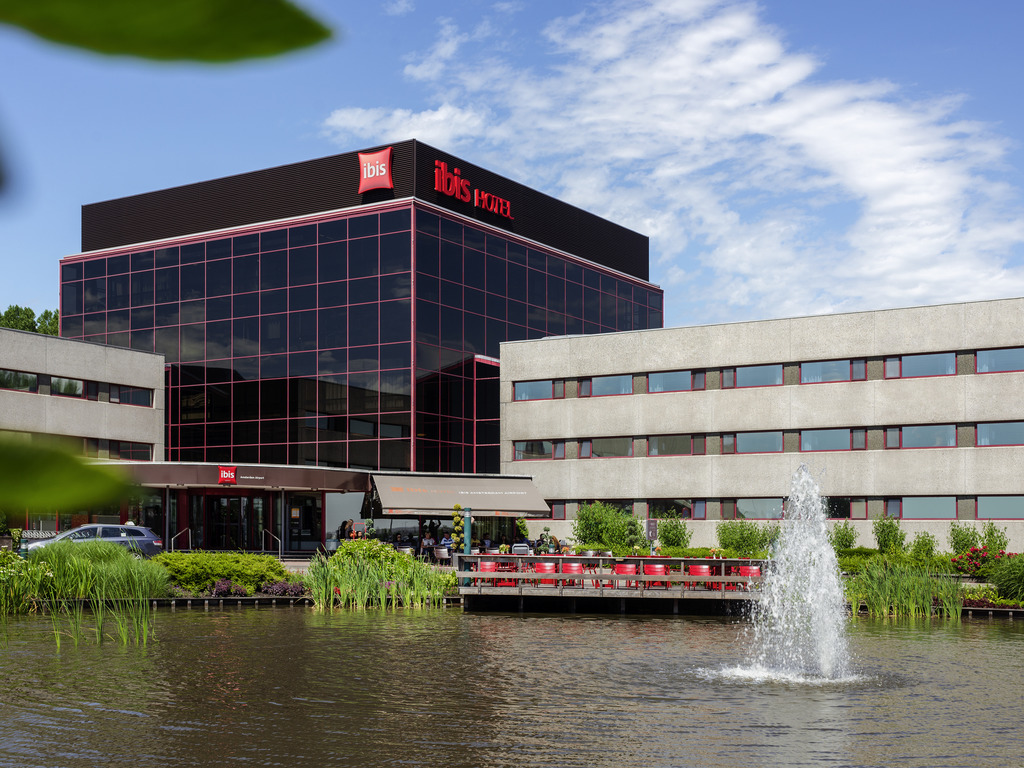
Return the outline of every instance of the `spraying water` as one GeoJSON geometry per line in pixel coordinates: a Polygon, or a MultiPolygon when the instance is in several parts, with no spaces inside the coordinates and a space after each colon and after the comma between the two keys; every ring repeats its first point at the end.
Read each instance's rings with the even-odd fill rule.
{"type": "Polygon", "coordinates": [[[838,563],[827,534],[826,514],[818,486],[806,465],[801,464],[793,476],[789,501],[774,557],[767,572],[754,622],[755,662],[761,673],[790,677],[835,680],[848,676],[848,652],[846,632],[847,610],[838,563]]]}

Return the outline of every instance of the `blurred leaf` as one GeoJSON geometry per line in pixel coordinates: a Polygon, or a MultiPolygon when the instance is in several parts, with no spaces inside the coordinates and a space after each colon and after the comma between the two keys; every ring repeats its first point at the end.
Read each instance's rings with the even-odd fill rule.
{"type": "Polygon", "coordinates": [[[47,40],[107,54],[131,55],[149,59],[219,62],[275,55],[314,44],[330,37],[330,30],[286,0],[161,0],[157,3],[135,0],[0,0],[0,22],[21,27],[47,40]]]}
{"type": "Polygon", "coordinates": [[[89,463],[65,451],[52,447],[18,441],[0,440],[0,507],[9,510],[73,510],[114,502],[130,493],[132,486],[123,472],[116,467],[89,463]]]}

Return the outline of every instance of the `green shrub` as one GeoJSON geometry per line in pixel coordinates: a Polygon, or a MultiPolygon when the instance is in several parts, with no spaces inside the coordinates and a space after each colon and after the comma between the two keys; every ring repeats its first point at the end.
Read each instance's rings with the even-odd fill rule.
{"type": "Polygon", "coordinates": [[[991,521],[987,521],[983,526],[980,536],[982,545],[986,547],[993,552],[1005,551],[1008,546],[1009,542],[1008,536],[1005,528],[999,528],[991,521]]]}
{"type": "Polygon", "coordinates": [[[724,549],[736,552],[738,557],[754,557],[769,551],[777,540],[781,530],[778,524],[761,525],[752,521],[740,519],[719,522],[716,528],[716,535],[719,545],[724,549]]]}
{"type": "Polygon", "coordinates": [[[1024,603],[1024,556],[1018,555],[1009,555],[998,560],[990,569],[988,579],[996,587],[1000,598],[1024,603]]]}
{"type": "Polygon", "coordinates": [[[961,555],[973,548],[981,547],[981,538],[979,532],[973,525],[951,521],[948,533],[948,541],[950,548],[955,555],[961,555]]]}
{"type": "Polygon", "coordinates": [[[685,548],[689,546],[692,533],[688,528],[685,522],[678,519],[667,519],[659,521],[658,528],[658,539],[662,548],[667,547],[672,547],[685,548]]]}
{"type": "MultiPolygon", "coordinates": [[[[153,562],[159,563],[167,569],[172,582],[185,591],[197,595],[209,592],[218,580],[227,579],[235,584],[243,586],[250,594],[257,591],[264,583],[274,583],[286,579],[287,573],[279,560],[275,556],[235,552],[166,552],[153,558],[153,562]]],[[[359,542],[344,542],[339,547],[352,543],[370,542],[376,540],[359,540],[359,542]]]]}
{"type": "Polygon", "coordinates": [[[920,562],[926,562],[931,560],[935,555],[937,544],[937,540],[935,536],[927,532],[918,532],[914,537],[911,546],[910,554],[913,560],[920,562]]]}
{"type": "Polygon", "coordinates": [[[874,520],[872,528],[877,548],[881,554],[894,554],[903,552],[905,547],[906,532],[902,530],[899,519],[894,517],[884,517],[874,520]]]}
{"type": "Polygon", "coordinates": [[[650,543],[646,536],[643,521],[627,512],[602,502],[592,502],[580,506],[573,524],[572,538],[577,542],[577,547],[582,549],[609,550],[617,556],[626,556],[639,553],[646,554],[650,552],[650,543]]]}
{"type": "Polygon", "coordinates": [[[835,551],[852,549],[855,546],[858,535],[856,529],[851,522],[845,520],[834,525],[829,529],[828,534],[829,542],[835,551]]]}
{"type": "Polygon", "coordinates": [[[878,550],[864,547],[858,547],[856,548],[841,549],[836,551],[839,567],[842,572],[854,574],[862,572],[867,561],[878,555],[878,550]]]}

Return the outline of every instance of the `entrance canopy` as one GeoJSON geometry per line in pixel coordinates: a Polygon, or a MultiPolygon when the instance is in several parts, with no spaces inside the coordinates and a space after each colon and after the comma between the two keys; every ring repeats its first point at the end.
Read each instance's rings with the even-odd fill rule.
{"type": "Polygon", "coordinates": [[[414,474],[397,474],[391,475],[371,473],[383,515],[432,516],[450,515],[455,505],[471,509],[473,516],[550,517],[550,508],[529,477],[472,475],[468,476],[445,476],[414,474]]]}

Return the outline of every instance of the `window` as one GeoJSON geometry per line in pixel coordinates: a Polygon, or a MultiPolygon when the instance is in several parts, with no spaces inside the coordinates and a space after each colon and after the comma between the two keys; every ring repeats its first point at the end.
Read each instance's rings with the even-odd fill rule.
{"type": "Polygon", "coordinates": [[[978,423],[977,428],[977,446],[1024,445],[1024,422],[1004,422],[1002,423],[978,423]]]}
{"type": "Polygon", "coordinates": [[[566,520],[566,506],[564,502],[551,502],[551,518],[557,520],[566,520]]]}
{"type": "Polygon", "coordinates": [[[852,450],[851,429],[820,429],[818,430],[804,430],[800,433],[801,443],[800,451],[841,451],[852,450]]]}
{"type": "Polygon", "coordinates": [[[853,519],[867,519],[867,500],[862,498],[855,498],[850,500],[850,517],[853,519]]]}
{"type": "Polygon", "coordinates": [[[828,361],[802,363],[800,367],[801,383],[812,383],[841,382],[865,378],[866,372],[865,360],[836,360],[828,361]],[[854,377],[854,364],[860,364],[858,370],[862,375],[854,377]]]}
{"type": "Polygon", "coordinates": [[[735,435],[735,454],[782,452],[783,447],[783,435],[781,431],[774,431],[770,432],[757,432],[739,433],[735,435]]]}
{"type": "Polygon", "coordinates": [[[129,460],[138,461],[150,461],[152,458],[152,446],[148,444],[142,443],[123,441],[112,441],[109,442],[109,455],[111,459],[129,460]]]}
{"type": "Polygon", "coordinates": [[[632,374],[615,375],[595,377],[580,380],[580,397],[594,397],[632,394],[632,374]]]}
{"type": "Polygon", "coordinates": [[[901,445],[900,428],[896,427],[892,427],[885,430],[885,449],[899,449],[901,445]]]}
{"type": "Polygon", "coordinates": [[[515,461],[539,460],[544,459],[564,459],[564,441],[553,441],[541,440],[539,441],[517,441],[513,442],[515,461]]]}
{"type": "Polygon", "coordinates": [[[692,451],[692,441],[690,435],[658,435],[649,437],[648,452],[648,456],[668,456],[689,455],[692,451]]]}
{"type": "Polygon", "coordinates": [[[768,364],[770,365],[748,366],[722,369],[722,388],[737,388],[781,385],[783,381],[783,366],[779,364],[768,364]]]}
{"type": "Polygon", "coordinates": [[[704,373],[687,371],[667,371],[648,374],[648,392],[653,393],[698,390],[704,389],[704,373]]]}
{"type": "Polygon", "coordinates": [[[82,398],[85,393],[85,381],[78,379],[72,379],[57,377],[51,377],[51,383],[50,390],[52,395],[82,398]]]}
{"type": "Polygon", "coordinates": [[[847,519],[851,517],[851,499],[847,497],[823,497],[822,502],[828,518],[833,519],[847,519]]]}
{"type": "Polygon", "coordinates": [[[1009,349],[985,350],[977,351],[976,364],[976,372],[981,373],[1016,371],[1024,371],[1024,348],[1013,348],[1009,349]]]}
{"type": "Polygon", "coordinates": [[[152,407],[152,390],[145,388],[112,384],[110,387],[110,402],[115,403],[135,405],[147,407],[152,407]]]}
{"type": "Polygon", "coordinates": [[[1024,519],[1024,496],[983,496],[977,498],[977,518],[982,519],[1024,519]]]}
{"type": "Polygon", "coordinates": [[[629,437],[608,437],[604,438],[596,438],[580,441],[580,458],[592,458],[631,457],[633,453],[633,439],[629,437]]]}
{"type": "Polygon", "coordinates": [[[721,436],[721,452],[723,455],[728,454],[734,454],[736,451],[736,437],[734,433],[726,433],[721,436]]]}
{"type": "Polygon", "coordinates": [[[885,378],[903,378],[954,375],[956,371],[956,357],[954,353],[936,353],[932,354],[905,355],[901,357],[885,357],[885,378]]]}
{"type": "Polygon", "coordinates": [[[902,427],[901,448],[919,448],[956,447],[956,430],[955,425],[926,425],[902,427]]]}
{"type": "Polygon", "coordinates": [[[693,505],[693,519],[706,519],[706,500],[694,500],[693,505]]]}
{"type": "Polygon", "coordinates": [[[522,401],[564,398],[564,380],[540,380],[542,381],[515,382],[513,388],[515,401],[522,401]]]}
{"type": "Polygon", "coordinates": [[[901,515],[901,499],[897,498],[890,498],[885,500],[885,505],[884,516],[887,518],[899,518],[901,515]]]}
{"type": "Polygon", "coordinates": [[[706,451],[706,437],[703,435],[694,435],[692,438],[692,455],[705,455],[706,451]]]}
{"type": "Polygon", "coordinates": [[[942,497],[902,497],[901,516],[905,519],[956,519],[956,498],[952,495],[942,497]]]}
{"type": "Polygon", "coordinates": [[[851,430],[851,450],[866,450],[866,429],[862,428],[855,428],[851,430]]]}
{"type": "Polygon", "coordinates": [[[735,504],[735,517],[746,519],[779,519],[783,517],[784,502],[783,498],[750,498],[748,499],[736,499],[735,504]]]}
{"type": "Polygon", "coordinates": [[[684,519],[693,517],[693,502],[686,499],[653,499],[648,501],[648,517],[658,519],[684,519]]]}
{"type": "Polygon", "coordinates": [[[867,369],[866,360],[862,359],[851,360],[851,380],[860,381],[866,380],[867,376],[867,369]]]}
{"type": "Polygon", "coordinates": [[[37,375],[33,373],[26,373],[10,370],[0,369],[0,389],[6,389],[33,393],[37,393],[37,375]]]}

